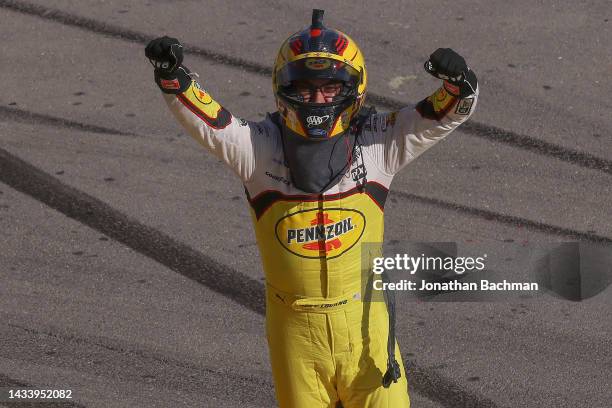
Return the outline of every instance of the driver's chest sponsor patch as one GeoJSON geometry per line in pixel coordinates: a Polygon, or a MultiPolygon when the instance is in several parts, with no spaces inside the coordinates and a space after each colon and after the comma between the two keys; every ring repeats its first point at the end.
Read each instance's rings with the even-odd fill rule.
{"type": "Polygon", "coordinates": [[[318,225],[297,229],[287,229],[287,244],[291,244],[293,242],[302,243],[306,243],[314,241],[329,240],[340,237],[354,228],[352,224],[352,218],[349,217],[338,222],[333,222],[333,220],[324,220],[328,224],[316,224],[318,225]]]}
{"type": "Polygon", "coordinates": [[[279,243],[287,250],[297,256],[309,258],[331,258],[339,256],[354,246],[360,240],[365,228],[365,218],[360,211],[349,209],[319,209],[305,210],[290,214],[282,218],[277,222],[275,231],[279,243]]]}

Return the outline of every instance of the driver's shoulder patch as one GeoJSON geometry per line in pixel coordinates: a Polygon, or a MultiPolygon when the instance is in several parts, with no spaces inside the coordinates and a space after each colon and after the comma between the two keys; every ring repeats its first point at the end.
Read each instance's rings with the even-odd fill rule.
{"type": "Polygon", "coordinates": [[[455,111],[456,114],[463,115],[468,115],[471,111],[474,102],[474,98],[465,98],[458,101],[455,111]]]}

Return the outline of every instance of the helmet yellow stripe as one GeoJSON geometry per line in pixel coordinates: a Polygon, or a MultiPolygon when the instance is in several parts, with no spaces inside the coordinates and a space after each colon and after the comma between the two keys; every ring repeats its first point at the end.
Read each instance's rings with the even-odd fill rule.
{"type": "Polygon", "coordinates": [[[308,53],[301,54],[291,59],[291,62],[297,61],[302,59],[311,58],[326,58],[334,60],[345,63],[350,66],[358,72],[360,71],[360,68],[350,60],[337,54],[325,52],[310,52],[308,53]]]}

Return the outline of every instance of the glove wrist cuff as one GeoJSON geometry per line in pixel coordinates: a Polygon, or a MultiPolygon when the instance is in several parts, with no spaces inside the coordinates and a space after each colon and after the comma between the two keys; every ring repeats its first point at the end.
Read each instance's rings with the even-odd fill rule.
{"type": "Polygon", "coordinates": [[[460,95],[461,91],[461,87],[458,85],[453,84],[446,80],[443,81],[443,86],[446,91],[450,94],[457,97],[460,95]]]}
{"type": "Polygon", "coordinates": [[[450,82],[446,80],[443,83],[444,89],[450,94],[456,97],[465,98],[470,96],[476,92],[477,86],[477,79],[475,74],[470,68],[465,76],[462,83],[456,84],[450,82]]]}
{"type": "Polygon", "coordinates": [[[156,82],[162,92],[170,94],[179,94],[185,91],[190,86],[192,79],[189,75],[190,71],[184,66],[181,66],[172,73],[163,72],[156,69],[154,73],[156,82]]]}

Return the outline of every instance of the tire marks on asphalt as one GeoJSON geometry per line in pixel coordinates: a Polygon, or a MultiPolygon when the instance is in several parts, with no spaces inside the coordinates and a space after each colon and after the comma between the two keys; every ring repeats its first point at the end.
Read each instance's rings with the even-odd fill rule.
{"type": "Polygon", "coordinates": [[[395,190],[391,190],[390,195],[402,197],[403,199],[460,213],[511,226],[558,236],[569,238],[574,240],[598,243],[612,243],[612,238],[607,237],[588,232],[584,232],[531,220],[525,218],[508,215],[488,210],[465,206],[460,204],[449,202],[395,190]]]}
{"type": "Polygon", "coordinates": [[[475,136],[495,142],[505,144],[538,154],[576,165],[584,168],[601,171],[608,174],[612,174],[612,160],[598,157],[592,154],[564,147],[528,136],[506,131],[497,127],[468,120],[467,122],[461,125],[460,130],[475,136]]]}
{"type": "MultiPolygon", "coordinates": [[[[612,160],[598,157],[594,155],[546,142],[530,136],[519,134],[493,126],[484,124],[470,120],[461,126],[462,132],[493,142],[500,143],[586,168],[612,174],[612,160]]],[[[16,0],[0,0],[0,7],[17,12],[41,18],[72,27],[126,41],[145,44],[155,36],[123,28],[119,26],[64,12],[60,10],[16,0]]],[[[251,61],[227,55],[189,44],[184,44],[185,53],[198,56],[213,62],[242,69],[255,74],[266,76],[271,76],[272,72],[271,68],[251,61]]],[[[368,100],[380,107],[390,109],[399,109],[407,103],[384,96],[368,92],[368,100]]]]}
{"type": "MultiPolygon", "coordinates": [[[[98,34],[126,41],[145,44],[156,37],[104,22],[64,12],[60,10],[21,1],[7,0],[0,0],[0,8],[4,8],[25,14],[38,17],[65,25],[74,27],[98,34]]],[[[187,45],[183,48],[189,48],[185,52],[188,54],[196,55],[220,64],[238,67],[247,71],[260,75],[271,76],[272,70],[268,67],[239,58],[226,55],[198,47],[187,45]]]]}
{"type": "MultiPolygon", "coordinates": [[[[589,153],[579,151],[544,141],[530,136],[519,134],[490,125],[477,122],[472,120],[468,120],[457,129],[461,132],[493,142],[507,145],[547,157],[553,158],[585,168],[593,170],[601,171],[608,174],[612,174],[612,160],[598,157],[589,153]]],[[[368,93],[368,99],[376,105],[392,110],[396,110],[404,107],[406,103],[387,97],[368,93]]]]}
{"type": "MultiPolygon", "coordinates": [[[[261,315],[265,314],[264,297],[265,290],[263,284],[226,266],[159,231],[143,224],[120,212],[94,197],[67,185],[50,175],[0,148],[0,181],[17,190],[41,202],[65,215],[106,235],[139,253],[152,259],[172,270],[227,297],[261,315]]],[[[498,408],[496,404],[488,399],[463,389],[457,384],[439,375],[435,371],[420,367],[409,361],[405,361],[412,390],[446,407],[498,408]],[[467,405],[456,405],[458,400],[467,405]]]]}
{"type": "Polygon", "coordinates": [[[88,132],[92,132],[100,134],[130,136],[136,136],[132,133],[127,133],[119,130],[78,122],[59,117],[43,114],[36,113],[16,108],[0,106],[0,121],[7,121],[9,120],[15,122],[63,128],[68,128],[88,132]]]}
{"type": "MultiPolygon", "coordinates": [[[[219,397],[225,397],[222,390],[226,390],[229,384],[241,384],[240,389],[235,390],[234,398],[239,402],[244,401],[255,402],[268,407],[274,400],[274,390],[271,381],[237,371],[230,371],[226,367],[210,368],[178,360],[153,351],[135,348],[112,339],[101,337],[84,337],[65,332],[52,327],[44,327],[29,328],[13,322],[13,316],[4,315],[8,329],[3,334],[15,352],[10,358],[53,367],[67,368],[99,377],[105,377],[128,382],[142,382],[160,389],[178,390],[190,393],[219,397]],[[32,339],[36,339],[36,345],[31,347],[32,339]]],[[[78,397],[79,390],[73,390],[78,397]]]]}
{"type": "Polygon", "coordinates": [[[75,189],[4,150],[0,148],[0,181],[25,194],[30,196],[65,215],[106,235],[139,253],[148,257],[196,282],[204,285],[215,291],[260,314],[264,313],[263,296],[264,288],[262,283],[228,268],[209,257],[157,230],[142,224],[94,197],[75,189]]]}

